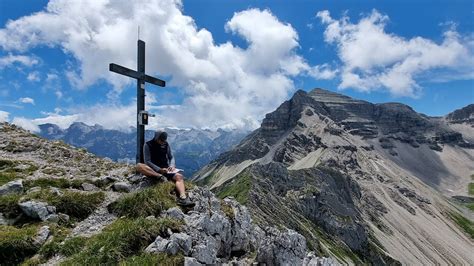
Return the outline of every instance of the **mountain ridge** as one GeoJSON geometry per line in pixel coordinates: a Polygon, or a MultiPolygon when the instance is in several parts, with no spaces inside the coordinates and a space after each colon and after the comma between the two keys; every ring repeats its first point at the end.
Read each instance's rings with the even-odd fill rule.
{"type": "MultiPolygon", "coordinates": [[[[346,247],[342,261],[384,263],[396,260],[406,264],[421,263],[473,263],[474,257],[466,251],[473,246],[472,240],[460,233],[448,213],[460,213],[446,198],[455,195],[467,196],[467,187],[474,169],[473,131],[469,131],[472,125],[461,123],[466,129],[461,133],[445,117],[439,118],[417,113],[409,106],[397,103],[372,104],[322,89],[317,89],[309,92],[297,91],[293,97],[265,116],[261,126],[245,138],[233,149],[223,154],[198,172],[192,180],[208,185],[219,195],[234,195],[248,205],[255,219],[288,226],[305,235],[313,245],[331,253],[335,245],[329,237],[335,236],[334,241],[346,247]],[[440,247],[444,240],[457,248],[440,247]]],[[[463,206],[458,206],[465,216],[472,217],[472,213],[463,206]]]]}
{"type": "MultiPolygon", "coordinates": [[[[106,129],[98,124],[90,126],[82,122],[75,122],[66,129],[62,129],[54,124],[45,124],[39,125],[40,130],[39,135],[46,138],[56,140],[62,140],[67,143],[75,146],[85,148],[89,151],[101,157],[107,157],[116,161],[134,163],[136,151],[136,135],[135,131],[126,132],[110,129],[106,129]]],[[[229,149],[244,137],[247,132],[243,131],[229,131],[219,130],[215,131],[194,129],[184,130],[167,128],[165,129],[169,134],[169,140],[178,164],[180,168],[184,169],[186,175],[190,176],[196,171],[213,159],[219,154],[229,149]]],[[[154,131],[150,130],[145,130],[145,140],[153,139],[154,131]]]]}

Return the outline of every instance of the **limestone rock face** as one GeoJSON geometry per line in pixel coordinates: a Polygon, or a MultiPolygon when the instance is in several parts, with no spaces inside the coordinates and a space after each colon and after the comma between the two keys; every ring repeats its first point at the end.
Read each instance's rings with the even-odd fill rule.
{"type": "Polygon", "coordinates": [[[158,236],[144,251],[151,253],[164,252],[170,254],[175,254],[179,252],[186,256],[185,265],[218,264],[247,262],[247,264],[252,261],[251,254],[256,254],[255,261],[269,265],[301,265],[307,254],[306,240],[303,236],[292,230],[286,229],[281,230],[271,227],[261,228],[254,224],[246,207],[240,204],[231,198],[226,198],[221,202],[206,188],[197,188],[190,192],[190,197],[197,203],[193,210],[185,213],[176,208],[172,208],[164,212],[161,216],[168,217],[181,217],[186,224],[183,232],[175,233],[170,233],[169,237],[158,236]],[[240,256],[241,260],[235,259],[240,256]]]}
{"type": "Polygon", "coordinates": [[[282,232],[274,228],[267,228],[265,235],[260,244],[257,251],[257,260],[265,262],[269,265],[301,265],[306,254],[306,241],[304,237],[292,230],[289,230],[282,232]]]}

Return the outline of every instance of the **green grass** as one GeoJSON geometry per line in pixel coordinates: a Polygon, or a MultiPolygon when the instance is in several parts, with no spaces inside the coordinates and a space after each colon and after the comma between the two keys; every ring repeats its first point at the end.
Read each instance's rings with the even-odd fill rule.
{"type": "Polygon", "coordinates": [[[115,213],[119,216],[124,216],[132,218],[137,217],[146,217],[152,215],[158,216],[161,212],[170,208],[176,206],[174,193],[175,185],[170,182],[165,182],[149,188],[127,195],[115,202],[109,205],[109,211],[115,213]]]}
{"type": "Polygon", "coordinates": [[[242,204],[246,204],[248,200],[249,192],[251,188],[252,184],[251,177],[248,173],[242,173],[232,179],[229,183],[225,184],[216,191],[218,197],[222,199],[228,196],[233,196],[238,202],[242,204]]]}
{"type": "Polygon", "coordinates": [[[0,211],[5,217],[10,219],[18,217],[22,212],[20,207],[18,205],[19,199],[20,201],[21,195],[19,194],[10,194],[6,195],[0,196],[0,211]]]}
{"type": "Polygon", "coordinates": [[[62,195],[56,195],[47,189],[46,189],[27,195],[28,199],[34,199],[48,202],[50,204],[56,207],[58,213],[59,212],[64,213],[74,218],[83,219],[90,215],[98,206],[104,199],[106,195],[102,192],[86,193],[70,191],[64,191],[62,195]]]}
{"type": "Polygon", "coordinates": [[[87,238],[83,237],[74,237],[65,241],[62,245],[58,247],[58,252],[63,255],[67,257],[68,257],[80,252],[84,247],[87,241],[87,238]]]}
{"type": "Polygon", "coordinates": [[[5,184],[18,178],[17,173],[13,172],[0,172],[0,186],[5,184]]]}
{"type": "Polygon", "coordinates": [[[470,195],[474,195],[474,183],[469,183],[468,188],[468,194],[470,195]]]}
{"type": "Polygon", "coordinates": [[[450,212],[449,214],[450,216],[458,225],[460,227],[473,239],[474,239],[474,223],[466,218],[459,214],[454,212],[450,212]]]}
{"type": "Polygon", "coordinates": [[[20,263],[27,258],[33,255],[38,251],[39,247],[33,244],[33,239],[36,234],[37,230],[37,226],[29,226],[22,228],[18,228],[11,226],[0,225],[0,264],[5,265],[12,265],[20,263]]]}
{"type": "Polygon", "coordinates": [[[183,265],[184,263],[184,259],[183,255],[179,254],[175,255],[170,255],[163,253],[155,254],[141,253],[141,254],[127,258],[118,265],[123,266],[131,266],[154,265],[161,265],[166,266],[183,265]]]}
{"type": "Polygon", "coordinates": [[[123,218],[116,221],[107,227],[99,234],[94,236],[87,240],[82,250],[63,262],[62,265],[115,265],[129,258],[131,262],[135,261],[139,261],[144,258],[130,258],[134,256],[141,254],[146,247],[155,240],[158,235],[166,236],[167,227],[174,231],[180,231],[183,222],[167,218],[163,218],[158,220],[148,220],[144,218],[133,219],[123,218]]]}
{"type": "Polygon", "coordinates": [[[0,185],[2,185],[19,178],[23,177],[27,175],[30,175],[38,169],[39,168],[31,163],[32,162],[26,161],[14,161],[10,160],[0,159],[0,185]],[[28,166],[24,169],[17,168],[15,167],[21,164],[24,164],[28,166]]]}

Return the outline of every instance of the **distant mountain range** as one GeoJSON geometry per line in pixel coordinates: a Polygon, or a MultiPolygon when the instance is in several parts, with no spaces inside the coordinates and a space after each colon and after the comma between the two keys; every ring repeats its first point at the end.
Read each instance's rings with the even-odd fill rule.
{"type": "Polygon", "coordinates": [[[474,136],[474,103],[443,117],[431,117],[418,113],[408,106],[400,103],[374,104],[322,89],[315,89],[309,92],[297,91],[291,99],[281,104],[274,112],[267,114],[259,128],[250,134],[236,147],[220,156],[197,173],[193,180],[200,184],[207,184],[221,197],[232,196],[249,207],[254,219],[263,224],[286,226],[295,229],[305,236],[310,246],[322,253],[337,258],[341,263],[370,264],[380,265],[385,264],[428,265],[437,264],[474,265],[474,249],[473,198],[468,189],[474,184],[474,136]]]}
{"type": "MultiPolygon", "coordinates": [[[[136,151],[136,132],[133,128],[130,132],[125,132],[116,130],[106,129],[99,125],[90,126],[80,122],[75,122],[66,129],[62,129],[54,124],[43,124],[39,126],[40,130],[39,135],[45,138],[55,140],[61,140],[74,146],[86,148],[90,152],[102,157],[107,157],[113,160],[117,161],[134,163],[136,151]]],[[[249,132],[236,130],[232,131],[219,130],[215,131],[207,130],[191,129],[187,130],[181,129],[171,129],[167,128],[166,130],[169,135],[168,140],[172,148],[178,166],[185,171],[185,176],[192,176],[195,172],[215,158],[220,154],[228,150],[238,143],[249,132]]],[[[146,141],[152,139],[154,135],[154,131],[150,130],[146,130],[145,137],[146,141]]]]}

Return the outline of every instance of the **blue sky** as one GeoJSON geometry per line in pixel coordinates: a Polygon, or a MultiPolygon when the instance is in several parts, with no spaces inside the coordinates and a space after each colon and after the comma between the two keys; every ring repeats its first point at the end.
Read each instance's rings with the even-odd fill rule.
{"type": "Polygon", "coordinates": [[[266,112],[271,111],[298,89],[309,90],[320,87],[372,102],[402,102],[425,114],[439,116],[474,102],[474,1],[266,1],[216,0],[198,1],[146,0],[139,4],[102,1],[50,1],[0,1],[0,118],[34,130],[39,123],[52,122],[64,127],[75,121],[83,121],[89,124],[99,123],[109,128],[125,129],[134,124],[135,100],[135,82],[108,72],[108,64],[112,62],[135,68],[137,25],[141,26],[141,37],[147,44],[147,72],[168,81],[167,89],[147,85],[147,108],[158,116],[152,120],[152,126],[256,128],[266,112]]]}

